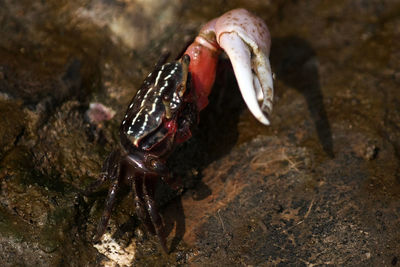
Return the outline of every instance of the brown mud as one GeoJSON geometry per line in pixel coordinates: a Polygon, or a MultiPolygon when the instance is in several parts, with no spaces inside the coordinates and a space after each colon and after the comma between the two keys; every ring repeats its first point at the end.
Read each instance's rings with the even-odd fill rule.
{"type": "Polygon", "coordinates": [[[185,1],[20,1],[0,0],[0,261],[3,266],[94,266],[115,264],[221,266],[230,265],[263,266],[267,265],[298,266],[331,265],[398,266],[400,257],[400,27],[400,4],[395,0],[377,1],[185,1]],[[116,259],[96,249],[91,241],[102,210],[107,187],[90,197],[82,197],[79,192],[98,176],[103,160],[118,142],[118,127],[130,100],[163,51],[170,50],[174,59],[194,37],[202,24],[226,11],[238,7],[245,7],[267,21],[272,36],[271,63],[275,75],[275,100],[270,127],[263,126],[254,119],[243,103],[228,60],[222,55],[209,107],[201,114],[201,121],[195,136],[176,150],[169,163],[174,175],[182,183],[182,190],[176,192],[162,184],[156,198],[166,225],[167,244],[171,251],[168,255],[163,254],[156,238],[148,234],[134,213],[132,194],[122,194],[106,231],[118,245],[116,259]],[[85,115],[91,102],[99,102],[117,112],[112,120],[93,125],[85,115]]]}

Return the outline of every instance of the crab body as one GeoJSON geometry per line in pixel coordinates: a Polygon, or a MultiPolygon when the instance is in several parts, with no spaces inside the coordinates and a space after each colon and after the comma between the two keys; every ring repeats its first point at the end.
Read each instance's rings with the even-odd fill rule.
{"type": "Polygon", "coordinates": [[[179,139],[181,135],[188,135],[189,128],[183,127],[185,120],[189,120],[191,125],[195,123],[193,113],[188,113],[187,110],[192,108],[194,101],[190,91],[190,80],[188,84],[188,76],[189,57],[185,56],[181,60],[157,66],[154,71],[149,74],[128,107],[126,114],[121,124],[120,131],[120,135],[122,146],[126,148],[130,153],[135,153],[139,151],[152,154],[157,157],[164,157],[168,155],[175,142],[175,136],[179,139]]]}
{"type": "Polygon", "coordinates": [[[129,106],[120,128],[120,148],[112,152],[105,161],[100,179],[93,184],[86,192],[91,192],[106,181],[112,182],[109,190],[104,212],[98,227],[95,240],[100,239],[104,232],[110,216],[120,184],[124,183],[131,187],[135,194],[135,207],[138,215],[150,231],[157,235],[164,250],[167,251],[164,237],[162,232],[163,224],[154,201],[155,190],[158,180],[162,179],[168,184],[173,185],[170,181],[171,176],[166,166],[166,160],[176,146],[190,138],[198,122],[199,112],[207,106],[210,92],[215,79],[218,57],[221,51],[225,51],[230,59],[243,97],[253,115],[262,123],[268,125],[269,121],[266,116],[271,112],[273,91],[272,86],[272,75],[268,61],[270,42],[269,33],[267,27],[263,21],[244,9],[238,9],[227,12],[220,17],[209,22],[203,27],[193,43],[187,49],[181,59],[170,63],[165,63],[165,57],[157,63],[154,71],[149,74],[136,94],[129,106]],[[263,101],[261,108],[257,101],[263,101]]]}

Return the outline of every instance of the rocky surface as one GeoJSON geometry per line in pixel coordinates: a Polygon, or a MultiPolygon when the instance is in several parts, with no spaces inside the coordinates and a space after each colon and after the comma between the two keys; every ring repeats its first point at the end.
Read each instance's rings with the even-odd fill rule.
{"type": "Polygon", "coordinates": [[[398,266],[400,254],[400,60],[400,6],[398,1],[228,1],[109,1],[97,0],[75,1],[20,1],[0,0],[0,221],[0,261],[3,266],[44,266],[161,265],[293,265],[300,266],[331,265],[398,266]],[[245,7],[267,21],[272,37],[271,62],[275,74],[276,99],[270,127],[261,126],[245,108],[227,59],[222,56],[217,80],[208,108],[203,112],[196,136],[176,150],[169,163],[183,190],[176,192],[163,185],[156,196],[166,225],[167,242],[171,252],[163,254],[156,238],[147,233],[134,213],[132,195],[127,192],[119,200],[102,243],[94,245],[91,240],[103,207],[106,188],[89,197],[83,197],[79,192],[98,176],[103,160],[118,142],[117,129],[129,101],[162,52],[169,49],[175,57],[195,35],[202,23],[235,7],[245,7]],[[117,113],[111,120],[92,120],[87,114],[91,103],[99,103],[117,113]]]}

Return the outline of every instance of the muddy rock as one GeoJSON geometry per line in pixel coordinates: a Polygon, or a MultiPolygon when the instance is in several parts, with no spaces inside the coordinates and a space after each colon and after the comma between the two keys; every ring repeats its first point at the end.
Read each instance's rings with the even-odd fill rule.
{"type": "Polygon", "coordinates": [[[396,266],[400,257],[400,78],[400,15],[397,1],[248,1],[110,1],[96,0],[74,1],[20,1],[0,0],[0,161],[0,261],[3,266],[126,266],[133,265],[258,266],[273,265],[288,266],[341,265],[396,266]],[[270,127],[265,127],[256,121],[243,103],[228,58],[222,54],[209,106],[200,114],[200,124],[192,139],[178,147],[168,162],[180,189],[174,190],[161,183],[156,197],[164,222],[169,254],[163,253],[157,238],[149,233],[135,214],[132,192],[123,189],[101,242],[94,244],[92,239],[104,206],[108,186],[87,197],[81,192],[99,176],[104,159],[118,144],[118,128],[129,102],[162,53],[167,50],[171,52],[170,60],[175,58],[195,36],[202,24],[226,11],[242,6],[267,21],[272,36],[271,63],[275,77],[275,100],[270,127]]]}

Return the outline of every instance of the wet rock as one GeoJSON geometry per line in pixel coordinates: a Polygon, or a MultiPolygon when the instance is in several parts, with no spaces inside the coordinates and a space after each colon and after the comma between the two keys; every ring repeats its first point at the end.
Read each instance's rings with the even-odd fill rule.
{"type": "Polygon", "coordinates": [[[32,149],[33,155],[35,162],[35,169],[42,173],[58,176],[65,184],[65,186],[74,185],[79,188],[84,177],[96,177],[97,170],[101,167],[102,157],[96,153],[96,146],[91,140],[88,133],[91,129],[84,119],[85,107],[81,106],[78,102],[71,101],[63,104],[53,115],[48,122],[42,129],[38,130],[38,142],[32,149]]]}
{"type": "Polygon", "coordinates": [[[72,1],[60,3],[56,1],[4,1],[0,13],[0,184],[0,260],[5,266],[26,265],[52,266],[57,265],[95,266],[111,264],[164,265],[188,264],[195,265],[398,265],[400,201],[400,142],[399,79],[400,51],[398,42],[399,4],[394,1],[343,1],[326,3],[299,1],[194,1],[165,3],[161,1],[72,1]],[[171,254],[163,254],[156,238],[149,234],[134,214],[132,194],[121,195],[107,230],[108,245],[96,249],[91,240],[103,207],[106,187],[88,198],[80,196],[80,190],[97,177],[105,157],[118,143],[118,126],[128,103],[164,48],[172,51],[173,59],[193,37],[201,24],[225,11],[241,6],[252,10],[266,20],[272,35],[271,63],[275,76],[276,95],[271,128],[260,125],[245,108],[226,59],[222,58],[210,105],[201,115],[201,121],[195,137],[177,149],[168,163],[182,189],[174,191],[162,185],[157,198],[166,226],[165,230],[171,254]],[[85,113],[93,102],[103,104],[116,112],[116,116],[101,117],[102,123],[88,120],[85,113]]]}
{"type": "Polygon", "coordinates": [[[0,111],[1,115],[0,124],[0,158],[2,157],[19,142],[24,133],[25,129],[25,124],[26,116],[24,111],[22,107],[22,103],[17,101],[0,100],[0,111]]]}

